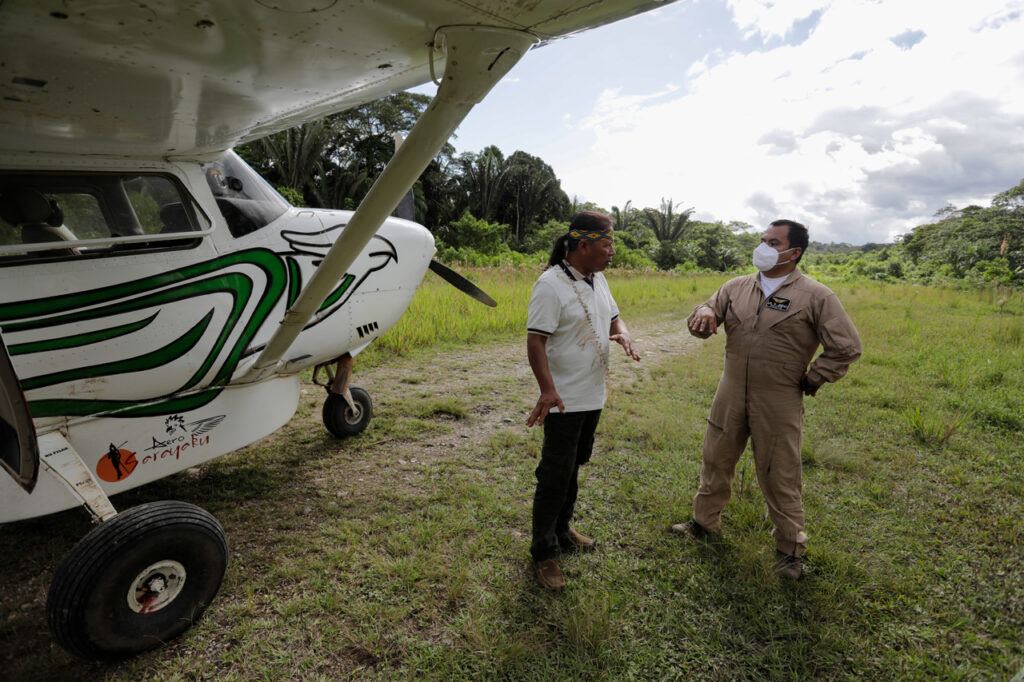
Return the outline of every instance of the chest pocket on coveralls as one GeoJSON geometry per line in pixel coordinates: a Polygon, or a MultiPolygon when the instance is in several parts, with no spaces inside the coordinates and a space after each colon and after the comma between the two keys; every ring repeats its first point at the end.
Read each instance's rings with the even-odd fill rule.
{"type": "Polygon", "coordinates": [[[804,308],[799,308],[783,312],[764,309],[761,314],[772,313],[780,317],[768,321],[768,333],[765,339],[768,348],[773,349],[773,356],[777,358],[786,358],[790,361],[779,361],[771,371],[775,380],[782,384],[797,386],[806,368],[793,355],[793,349],[803,345],[803,336],[808,333],[805,321],[804,308]]]}
{"type": "MultiPolygon", "coordinates": [[[[780,313],[781,317],[769,323],[769,328],[773,330],[786,332],[786,327],[791,326],[798,321],[798,319],[803,311],[801,307],[800,309],[792,310],[780,313]]],[[[764,312],[768,312],[767,308],[764,312]]]]}
{"type": "Polygon", "coordinates": [[[730,299],[727,305],[723,320],[723,324],[741,324],[743,320],[737,312],[732,300],[730,299]]]}

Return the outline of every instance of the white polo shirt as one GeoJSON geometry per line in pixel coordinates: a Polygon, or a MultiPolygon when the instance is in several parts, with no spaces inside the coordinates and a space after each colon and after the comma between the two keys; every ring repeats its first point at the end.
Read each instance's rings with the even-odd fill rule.
{"type": "Polygon", "coordinates": [[[570,266],[560,264],[547,269],[535,283],[528,309],[527,332],[548,336],[545,347],[550,373],[567,412],[575,412],[602,409],[606,398],[605,380],[608,366],[610,325],[620,315],[603,274],[595,273],[592,278],[593,286],[587,283],[579,272],[570,266]]]}

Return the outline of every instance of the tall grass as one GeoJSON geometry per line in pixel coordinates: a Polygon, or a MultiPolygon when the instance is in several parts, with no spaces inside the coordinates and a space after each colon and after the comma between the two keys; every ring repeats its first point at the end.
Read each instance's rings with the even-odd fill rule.
{"type": "MultiPolygon", "coordinates": [[[[406,354],[421,348],[473,341],[485,341],[515,333],[524,334],[527,309],[533,285],[542,270],[536,267],[464,268],[459,271],[498,302],[497,308],[489,308],[463,294],[432,273],[428,274],[414,298],[406,315],[388,332],[360,356],[360,363],[376,365],[389,356],[406,354]]],[[[706,295],[722,277],[713,275],[681,276],[675,273],[643,272],[626,269],[615,269],[606,272],[612,292],[627,322],[634,315],[648,316],[689,310],[706,295]]]]}

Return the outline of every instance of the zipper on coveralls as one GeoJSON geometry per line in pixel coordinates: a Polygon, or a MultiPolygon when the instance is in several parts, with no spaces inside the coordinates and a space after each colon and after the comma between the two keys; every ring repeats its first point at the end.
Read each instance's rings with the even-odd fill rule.
{"type": "MultiPolygon", "coordinates": [[[[750,405],[749,401],[750,391],[750,351],[748,350],[745,359],[745,370],[744,411],[749,425],[750,405]]],[[[755,311],[755,319],[751,329],[752,333],[757,331],[760,314],[766,303],[767,299],[759,283],[754,282],[761,299],[755,311]]]]}

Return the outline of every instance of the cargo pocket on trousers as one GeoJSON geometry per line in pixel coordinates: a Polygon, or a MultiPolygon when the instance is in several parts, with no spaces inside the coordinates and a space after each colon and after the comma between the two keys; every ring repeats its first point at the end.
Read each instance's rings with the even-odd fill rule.
{"type": "Polygon", "coordinates": [[[705,420],[708,424],[703,449],[703,466],[722,471],[731,471],[735,464],[733,449],[733,438],[728,435],[722,426],[709,418],[705,420]]]}

